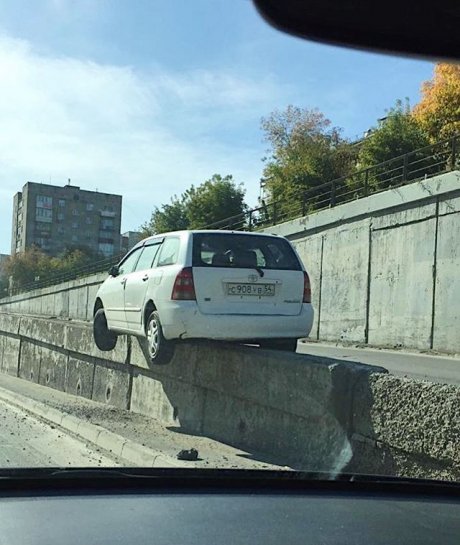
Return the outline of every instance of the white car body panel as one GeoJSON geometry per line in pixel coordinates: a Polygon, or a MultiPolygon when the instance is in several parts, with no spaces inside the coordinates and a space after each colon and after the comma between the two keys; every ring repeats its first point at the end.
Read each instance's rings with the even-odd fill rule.
{"type": "Polygon", "coordinates": [[[180,238],[176,264],[157,266],[163,241],[155,258],[153,267],[107,278],[98,291],[97,298],[101,300],[106,313],[108,328],[119,333],[129,333],[145,336],[145,311],[147,303],[153,302],[158,311],[166,339],[205,338],[223,340],[249,340],[273,338],[299,338],[309,336],[313,321],[313,309],[310,303],[302,303],[303,294],[304,270],[301,260],[299,270],[262,269],[262,277],[257,268],[247,267],[193,266],[193,235],[199,233],[233,234],[240,236],[255,236],[249,233],[221,231],[183,231],[166,234],[141,241],[131,252],[143,244],[148,245],[174,237],[180,238]],[[192,267],[196,301],[172,300],[171,296],[177,275],[186,267],[192,267]],[[235,288],[249,290],[257,295],[229,294],[235,288]],[[259,295],[260,291],[268,290],[270,294],[273,286],[273,295],[259,295]]]}

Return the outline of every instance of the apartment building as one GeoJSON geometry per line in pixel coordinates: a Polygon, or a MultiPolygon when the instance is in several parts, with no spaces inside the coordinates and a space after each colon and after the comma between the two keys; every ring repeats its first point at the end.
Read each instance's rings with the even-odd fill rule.
{"type": "Polygon", "coordinates": [[[70,184],[70,179],[68,184],[64,186],[27,182],[21,191],[14,196],[11,253],[14,254],[34,245],[40,248],[49,255],[57,255],[66,250],[85,247],[102,256],[109,257],[119,253],[121,248],[121,240],[120,236],[122,197],[118,195],[85,190],[70,184]]]}

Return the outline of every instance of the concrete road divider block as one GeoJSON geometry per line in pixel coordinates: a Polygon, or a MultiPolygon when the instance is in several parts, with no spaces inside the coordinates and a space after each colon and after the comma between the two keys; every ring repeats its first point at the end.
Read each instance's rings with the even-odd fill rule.
{"type": "Polygon", "coordinates": [[[26,316],[21,319],[19,332],[21,336],[36,340],[42,343],[50,344],[54,347],[58,347],[63,348],[65,345],[65,329],[63,326],[65,322],[52,319],[48,319],[26,316]]]}
{"type": "Polygon", "coordinates": [[[128,354],[127,341],[126,336],[120,336],[117,341],[117,344],[114,350],[107,352],[100,351],[94,342],[92,330],[92,324],[73,322],[66,323],[66,343],[65,348],[72,352],[84,354],[98,358],[120,363],[126,363],[128,354]]]}
{"type": "Polygon", "coordinates": [[[11,314],[0,312],[0,331],[7,333],[18,335],[19,334],[19,330],[21,318],[21,314],[11,314]]]}
{"type": "Polygon", "coordinates": [[[18,376],[20,356],[20,339],[18,338],[7,335],[3,336],[2,351],[2,365],[1,370],[5,373],[14,376],[18,376]]]}
{"type": "MultiPolygon", "coordinates": [[[[344,470],[426,477],[444,475],[454,479],[460,472],[460,388],[400,378],[386,374],[379,368],[322,358],[216,342],[178,342],[171,362],[163,366],[151,365],[142,350],[142,341],[134,337],[120,337],[116,350],[106,353],[98,351],[94,343],[90,324],[50,320],[10,317],[3,315],[0,320],[0,370],[37,382],[156,418],[165,425],[174,426],[186,433],[204,434],[253,453],[263,452],[274,456],[281,465],[335,472],[344,470]],[[12,332],[17,325],[20,334],[12,332]]],[[[124,446],[123,440],[92,430],[90,439],[100,441],[103,448],[119,454],[122,448],[134,459],[155,465],[155,455],[137,447],[124,446]]],[[[78,424],[70,420],[69,429],[78,424]]]]}
{"type": "Polygon", "coordinates": [[[231,396],[302,416],[317,412],[316,406],[320,403],[323,407],[327,404],[332,390],[331,372],[327,363],[318,358],[311,358],[307,361],[303,356],[284,352],[263,350],[256,348],[229,345],[225,343],[213,343],[201,347],[201,364],[197,366],[195,382],[199,385],[227,396],[231,396]]]}
{"type": "Polygon", "coordinates": [[[46,386],[54,388],[58,390],[65,391],[66,376],[67,370],[68,357],[67,353],[50,349],[41,346],[40,351],[41,361],[39,383],[46,386]]]}
{"type": "MultiPolygon", "coordinates": [[[[139,337],[131,336],[131,354],[130,361],[133,366],[149,370],[156,376],[161,377],[169,377],[180,380],[189,384],[194,382],[195,371],[200,361],[200,357],[203,352],[203,343],[192,342],[188,341],[178,341],[175,345],[174,354],[172,360],[166,365],[156,365],[150,363],[144,339],[139,337]]],[[[211,350],[206,355],[211,356],[211,350]]]]}
{"type": "Polygon", "coordinates": [[[73,356],[69,356],[67,367],[67,372],[65,384],[65,391],[71,394],[91,399],[93,388],[93,384],[95,364],[94,359],[88,358],[87,360],[79,359],[73,356]]]}
{"type": "Polygon", "coordinates": [[[460,388],[453,385],[446,385],[407,379],[390,375],[373,375],[368,377],[368,384],[361,382],[354,397],[354,428],[356,432],[399,451],[417,456],[419,460],[425,459],[428,467],[434,461],[442,462],[446,465],[453,465],[460,469],[460,388]]]}
{"type": "Polygon", "coordinates": [[[178,380],[148,376],[139,371],[134,370],[131,398],[131,410],[159,420],[166,425],[180,426],[194,433],[201,433],[202,429],[204,405],[206,389],[178,380]]]}
{"type": "Polygon", "coordinates": [[[39,383],[41,360],[41,347],[33,342],[23,339],[22,338],[20,346],[20,354],[19,377],[29,381],[39,383]]]}
{"type": "Polygon", "coordinates": [[[95,366],[95,370],[92,393],[92,399],[110,405],[125,409],[129,406],[129,398],[130,378],[128,368],[120,369],[105,366],[103,363],[95,366]]]}
{"type": "Polygon", "coordinates": [[[208,391],[207,392],[202,434],[251,451],[269,452],[275,456],[278,464],[327,471],[335,469],[340,470],[348,463],[352,455],[347,436],[349,431],[344,429],[329,411],[320,409],[305,418],[273,408],[266,405],[208,391]]]}

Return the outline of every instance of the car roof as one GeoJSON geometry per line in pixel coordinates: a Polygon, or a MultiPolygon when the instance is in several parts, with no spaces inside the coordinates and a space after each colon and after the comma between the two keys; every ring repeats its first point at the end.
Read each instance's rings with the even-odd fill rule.
{"type": "Polygon", "coordinates": [[[186,230],[167,232],[154,235],[145,238],[138,242],[135,247],[138,247],[144,245],[148,241],[163,237],[174,235],[193,234],[229,234],[249,236],[263,236],[281,238],[275,234],[256,232],[241,231],[229,230],[214,230],[198,229],[196,230],[186,230]]]}

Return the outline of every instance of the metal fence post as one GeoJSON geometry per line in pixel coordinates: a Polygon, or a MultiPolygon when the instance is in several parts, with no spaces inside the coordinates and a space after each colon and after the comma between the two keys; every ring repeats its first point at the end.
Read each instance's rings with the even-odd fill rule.
{"type": "Polygon", "coordinates": [[[274,202],[273,205],[273,212],[272,225],[275,225],[277,221],[277,209],[276,202],[274,202]]]}
{"type": "Polygon", "coordinates": [[[251,232],[252,230],[252,218],[253,210],[250,210],[249,212],[248,227],[248,231],[251,232]]]}
{"type": "Polygon", "coordinates": [[[336,184],[334,179],[331,183],[331,190],[330,203],[331,207],[335,206],[336,198],[336,184]]]}
{"type": "Polygon", "coordinates": [[[306,194],[305,190],[302,194],[301,206],[301,210],[302,216],[305,216],[306,212],[306,194]]]}
{"type": "Polygon", "coordinates": [[[368,196],[369,182],[369,169],[366,169],[365,171],[364,190],[364,196],[366,197],[368,196]]]}
{"type": "Polygon", "coordinates": [[[402,181],[403,183],[407,181],[408,175],[408,154],[405,154],[403,160],[403,166],[402,181]]]}
{"type": "Polygon", "coordinates": [[[457,146],[456,143],[457,137],[455,134],[452,139],[451,152],[451,161],[450,170],[455,170],[456,166],[456,155],[457,149],[456,151],[457,146]]]}

